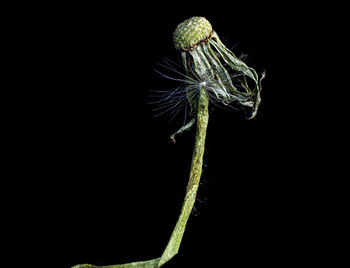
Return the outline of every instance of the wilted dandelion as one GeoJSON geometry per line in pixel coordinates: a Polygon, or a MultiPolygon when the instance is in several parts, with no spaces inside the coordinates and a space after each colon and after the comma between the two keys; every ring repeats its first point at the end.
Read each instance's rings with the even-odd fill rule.
{"type": "MultiPolygon", "coordinates": [[[[179,86],[174,89],[156,92],[159,100],[152,102],[160,105],[157,109],[158,115],[168,112],[175,114],[185,107],[190,106],[189,112],[190,118],[187,123],[171,136],[172,141],[175,141],[175,135],[189,129],[196,123],[196,134],[189,181],[186,190],[186,194],[179,218],[168,243],[161,257],[153,260],[118,265],[104,266],[110,268],[149,267],[147,268],[159,267],[168,261],[178,252],[189,216],[193,208],[201,175],[206,132],[208,121],[208,107],[210,103],[226,106],[241,106],[250,108],[249,120],[256,116],[260,101],[261,81],[265,74],[263,73],[260,79],[254,69],[248,66],[222,43],[209,22],[204,17],[193,17],[179,24],[174,33],[174,45],[181,53],[183,67],[168,61],[160,65],[173,74],[168,75],[163,72],[155,71],[162,76],[178,82],[179,86]]],[[[92,268],[97,266],[85,264],[75,266],[75,268],[92,268]]]]}
{"type": "MultiPolygon", "coordinates": [[[[222,43],[217,34],[213,29],[209,21],[202,17],[194,17],[185,21],[178,26],[174,33],[174,39],[175,47],[181,51],[182,61],[188,76],[193,77],[197,80],[205,83],[210,82],[204,89],[208,95],[212,97],[211,100],[220,102],[225,105],[235,102],[240,105],[248,107],[252,109],[250,119],[255,117],[260,103],[261,80],[264,76],[260,79],[254,69],[249,67],[222,43]]],[[[193,105],[193,100],[189,100],[193,105]]]]}
{"type": "Polygon", "coordinates": [[[164,64],[160,64],[164,71],[155,70],[161,76],[179,83],[178,87],[174,89],[157,92],[153,97],[158,97],[158,101],[150,102],[159,106],[155,108],[156,116],[169,112],[173,117],[183,109],[189,111],[190,121],[171,136],[173,143],[175,135],[189,129],[193,124],[197,109],[198,97],[202,88],[211,103],[219,106],[242,107],[247,107],[250,111],[247,117],[251,119],[255,117],[261,100],[260,96],[261,86],[261,81],[265,75],[264,72],[259,80],[255,70],[247,65],[221,42],[216,32],[212,30],[211,24],[204,17],[193,17],[178,25],[174,33],[174,43],[176,48],[181,51],[182,61],[182,66],[166,59],[164,64]],[[190,109],[186,109],[189,104],[190,109]]]}

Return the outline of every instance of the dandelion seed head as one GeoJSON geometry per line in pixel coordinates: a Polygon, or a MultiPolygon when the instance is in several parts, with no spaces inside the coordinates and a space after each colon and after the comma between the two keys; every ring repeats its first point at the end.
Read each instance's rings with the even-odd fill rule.
{"type": "Polygon", "coordinates": [[[193,17],[186,20],[177,26],[176,30],[175,30],[173,35],[174,43],[175,47],[180,50],[189,50],[195,47],[199,43],[211,37],[212,31],[212,26],[206,18],[202,17],[193,17]]]}
{"type": "Polygon", "coordinates": [[[249,119],[255,117],[260,103],[261,80],[265,75],[259,78],[255,70],[247,65],[242,59],[238,57],[222,43],[217,33],[213,30],[211,25],[207,19],[203,17],[193,17],[179,24],[175,30],[173,35],[175,48],[181,51],[182,65],[167,61],[162,65],[167,71],[171,71],[171,74],[166,74],[156,70],[158,74],[166,78],[179,83],[179,87],[172,90],[166,90],[159,100],[155,102],[161,106],[157,110],[160,114],[171,112],[175,115],[189,104],[189,110],[191,117],[196,113],[198,96],[200,92],[204,90],[212,103],[221,106],[229,106],[235,109],[233,106],[244,106],[249,108],[249,119]]]}

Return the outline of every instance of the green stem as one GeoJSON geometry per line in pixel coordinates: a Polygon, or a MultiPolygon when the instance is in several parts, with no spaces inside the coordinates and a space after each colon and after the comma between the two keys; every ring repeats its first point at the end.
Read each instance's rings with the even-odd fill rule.
{"type": "Polygon", "coordinates": [[[186,195],[182,207],[181,213],[178,220],[167,246],[162,255],[159,263],[159,267],[171,259],[175,255],[177,254],[180,246],[187,222],[191,212],[196,199],[196,196],[202,171],[203,157],[205,146],[205,141],[206,133],[208,122],[208,97],[203,89],[200,92],[197,114],[197,126],[196,131],[195,144],[193,152],[191,168],[189,181],[187,186],[186,195]]]}
{"type": "Polygon", "coordinates": [[[194,205],[202,171],[203,157],[205,145],[206,132],[209,118],[208,109],[209,99],[204,89],[201,89],[199,95],[197,111],[197,123],[195,142],[192,159],[189,181],[187,186],[186,195],[182,206],[181,213],[167,245],[161,257],[156,259],[119,265],[100,266],[96,266],[89,264],[83,264],[77,265],[71,268],[156,268],[160,267],[174,257],[178,252],[186,226],[188,220],[194,205]]]}

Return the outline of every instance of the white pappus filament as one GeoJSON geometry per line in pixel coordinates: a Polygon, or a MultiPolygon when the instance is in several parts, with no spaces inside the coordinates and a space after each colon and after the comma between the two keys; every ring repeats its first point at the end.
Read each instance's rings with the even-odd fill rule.
{"type": "MultiPolygon", "coordinates": [[[[160,90],[150,90],[152,101],[147,103],[155,105],[157,106],[153,109],[156,117],[169,112],[171,120],[183,110],[187,113],[187,106],[189,103],[189,99],[195,98],[201,89],[205,89],[205,91],[209,96],[211,103],[218,105],[221,107],[226,106],[238,98],[237,96],[228,91],[224,85],[227,81],[221,80],[219,84],[215,77],[208,74],[205,79],[198,76],[192,69],[190,73],[187,74],[183,66],[168,59],[164,59],[164,64],[158,64],[164,71],[154,70],[156,74],[162,77],[175,82],[179,84],[175,88],[160,90]],[[169,75],[164,72],[170,72],[169,75]]],[[[242,76],[240,73],[235,73],[230,75],[230,81],[237,77],[242,76]]],[[[240,84],[235,86],[240,87],[240,84]]],[[[230,105],[230,108],[235,108],[230,105]]]]}

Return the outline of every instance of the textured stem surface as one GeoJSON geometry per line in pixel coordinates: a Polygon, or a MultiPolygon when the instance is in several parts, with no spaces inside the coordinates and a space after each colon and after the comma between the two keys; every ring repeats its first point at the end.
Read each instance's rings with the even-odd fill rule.
{"type": "Polygon", "coordinates": [[[181,213],[167,245],[161,257],[156,259],[145,261],[117,265],[101,266],[96,266],[89,264],[83,264],[77,265],[71,268],[155,268],[160,267],[171,259],[175,255],[177,254],[179,249],[186,226],[188,220],[195,202],[200,179],[202,171],[203,157],[205,146],[205,141],[209,115],[208,114],[208,107],[209,99],[204,89],[201,89],[199,95],[197,111],[197,124],[195,142],[192,159],[190,175],[185,198],[182,206],[181,213]]]}

